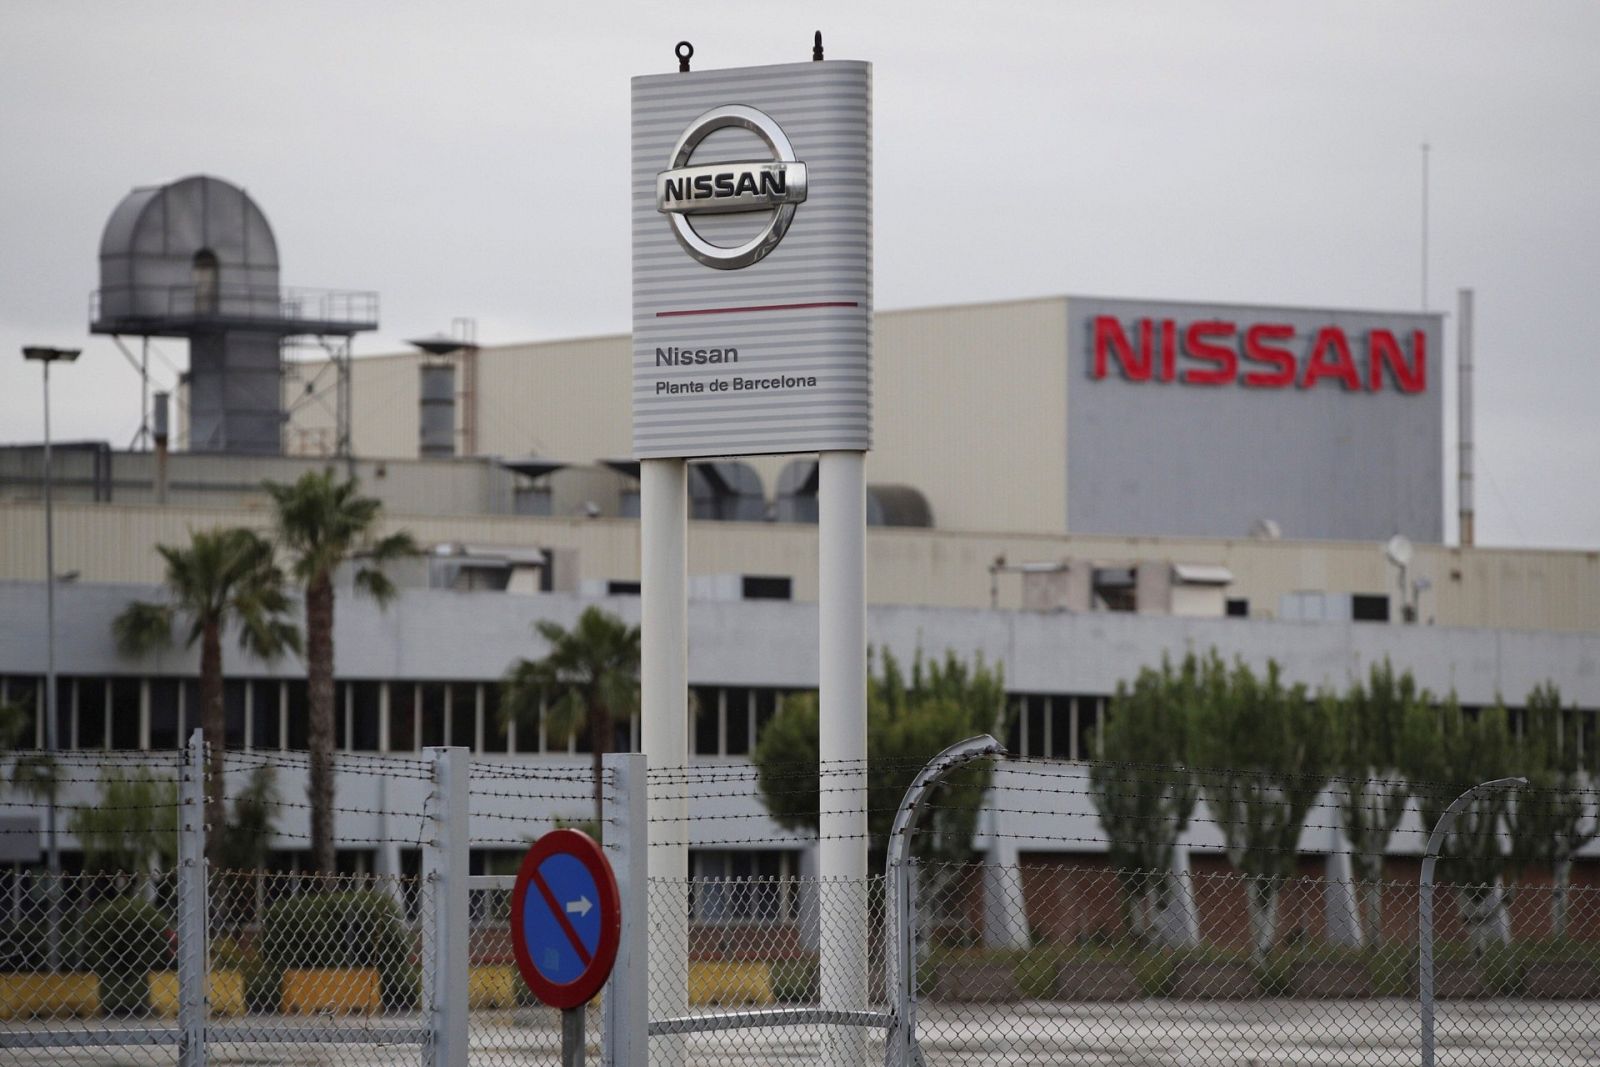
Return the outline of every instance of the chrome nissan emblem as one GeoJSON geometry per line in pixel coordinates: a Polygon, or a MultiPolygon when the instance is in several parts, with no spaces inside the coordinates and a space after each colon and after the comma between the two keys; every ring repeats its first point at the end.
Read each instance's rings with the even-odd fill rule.
{"type": "Polygon", "coordinates": [[[807,193],[806,165],[795,158],[793,147],[777,122],[761,111],[745,105],[723,105],[706,112],[693,121],[676,142],[668,169],[657,174],[657,211],[667,215],[678,243],[697,261],[714,269],[731,270],[746,267],[760,261],[777,247],[793,221],[797,205],[805,201],[807,193]],[[732,127],[750,130],[764,141],[773,158],[690,166],[689,161],[702,141],[714,131],[732,127]],[[694,215],[758,212],[771,211],[770,221],[760,232],[740,246],[724,246],[711,243],[697,233],[691,222],[694,215]]]}

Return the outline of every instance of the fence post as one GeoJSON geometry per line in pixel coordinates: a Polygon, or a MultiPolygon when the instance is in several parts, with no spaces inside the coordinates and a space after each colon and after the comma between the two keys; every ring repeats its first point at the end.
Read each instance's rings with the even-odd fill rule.
{"type": "Polygon", "coordinates": [[[206,1053],[208,942],[209,929],[205,810],[206,749],[201,729],[195,729],[188,743],[180,772],[177,893],[178,905],[179,1067],[205,1067],[206,1053]]]}
{"type": "Polygon", "coordinates": [[[885,863],[886,897],[886,995],[894,1004],[893,1018],[886,1038],[885,1067],[915,1067],[921,1059],[916,1042],[915,979],[917,967],[914,939],[915,904],[912,891],[912,834],[919,807],[942,775],[982,757],[1004,755],[1004,746],[987,734],[975,736],[950,746],[929,760],[916,776],[901,801],[891,829],[885,863]]]}
{"type": "Polygon", "coordinates": [[[614,967],[603,993],[602,1057],[606,1067],[645,1067],[648,1061],[648,918],[647,757],[642,753],[609,753],[603,756],[606,777],[602,826],[603,848],[615,874],[621,907],[621,936],[614,967]]]}
{"type": "Polygon", "coordinates": [[[470,750],[463,747],[431,747],[426,749],[432,772],[431,811],[425,831],[423,858],[424,920],[423,924],[424,996],[429,1019],[425,1067],[466,1067],[468,1059],[469,815],[470,750]]]}
{"type": "Polygon", "coordinates": [[[1421,1024],[1421,1067],[1435,1067],[1433,924],[1433,876],[1439,849],[1459,814],[1477,794],[1499,788],[1506,788],[1529,784],[1526,777],[1512,777],[1483,782],[1468,789],[1450,803],[1440,817],[1427,842],[1420,875],[1419,900],[1418,980],[1421,1024]]]}

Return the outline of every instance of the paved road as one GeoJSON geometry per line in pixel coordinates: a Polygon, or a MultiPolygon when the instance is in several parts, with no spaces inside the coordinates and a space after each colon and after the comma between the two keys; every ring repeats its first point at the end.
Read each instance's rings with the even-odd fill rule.
{"type": "MultiPolygon", "coordinates": [[[[1416,1003],[1391,1000],[1320,1002],[1281,1000],[1233,1003],[1160,1001],[1097,1005],[1038,1002],[1008,1005],[925,1005],[920,1018],[921,1044],[929,1067],[1024,1067],[1071,1064],[1104,1067],[1413,1067],[1418,1063],[1416,1003]]],[[[1521,1001],[1444,1002],[1439,1009],[1438,1067],[1600,1067],[1600,1003],[1521,1001]]],[[[785,1027],[688,1036],[686,1067],[816,1067],[823,1027],[785,1027]]],[[[385,1067],[420,1063],[417,1045],[325,1044],[274,1041],[215,1045],[209,1063],[261,1067],[385,1067]]],[[[559,1032],[554,1011],[522,1010],[473,1015],[471,1067],[517,1067],[558,1062],[559,1032]]],[[[26,1049],[7,1039],[24,1032],[67,1029],[68,1024],[0,1024],[0,1064],[39,1067],[174,1067],[177,1055],[170,1046],[26,1049]]],[[[882,1063],[882,1038],[876,1034],[859,1030],[865,1064],[882,1063]]],[[[283,1034],[316,1022],[258,1018],[244,1023],[280,1027],[283,1034]]],[[[590,1040],[598,1035],[598,1016],[591,1012],[590,1040]]],[[[413,1020],[391,1020],[390,1025],[416,1025],[413,1020]]],[[[590,1063],[601,1062],[592,1047],[590,1063]]]]}

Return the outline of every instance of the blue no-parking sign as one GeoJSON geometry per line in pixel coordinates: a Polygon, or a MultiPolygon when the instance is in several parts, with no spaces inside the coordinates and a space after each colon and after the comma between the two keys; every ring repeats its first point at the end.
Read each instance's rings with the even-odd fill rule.
{"type": "Polygon", "coordinates": [[[514,953],[524,981],[539,999],[550,1006],[569,1010],[587,1002],[599,991],[611,971],[620,938],[620,905],[614,875],[599,846],[587,834],[564,828],[542,835],[524,857],[512,891],[510,918],[514,953]]]}

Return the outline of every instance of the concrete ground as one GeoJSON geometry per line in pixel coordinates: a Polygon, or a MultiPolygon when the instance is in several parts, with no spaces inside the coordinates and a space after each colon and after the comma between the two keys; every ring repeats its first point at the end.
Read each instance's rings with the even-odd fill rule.
{"type": "MultiPolygon", "coordinates": [[[[1400,1000],[1201,1002],[1150,1000],[1116,1004],[1027,1003],[1007,1005],[924,1004],[919,1017],[919,1035],[927,1067],[1024,1067],[1071,1064],[1099,1067],[1394,1067],[1419,1063],[1417,1004],[1400,1000]]],[[[1438,1009],[1437,1067],[1600,1067],[1600,1001],[1487,1000],[1443,1002],[1438,1009]]],[[[685,1038],[685,1067],[817,1067],[824,1026],[719,1031],[685,1038]]],[[[212,1045],[208,1063],[268,1067],[381,1067],[422,1063],[421,1049],[415,1044],[305,1043],[281,1040],[212,1045]]],[[[518,1067],[559,1062],[559,1027],[553,1010],[475,1012],[471,1037],[471,1067],[518,1067]]],[[[95,1032],[79,1023],[0,1023],[0,1064],[30,1067],[175,1067],[178,1058],[172,1046],[24,1048],[17,1041],[29,1033],[95,1032]]],[[[318,1026],[344,1030],[363,1024],[344,1020],[290,1020],[262,1017],[228,1022],[273,1028],[273,1037],[288,1037],[293,1029],[318,1026]]],[[[882,1063],[882,1035],[855,1029],[866,1065],[882,1063]]],[[[590,1012],[590,1063],[598,1066],[598,1014],[590,1012]]],[[[666,1040],[652,1039],[653,1055],[664,1059],[666,1040]]],[[[415,1025],[416,1020],[395,1019],[387,1025],[415,1025]]]]}

